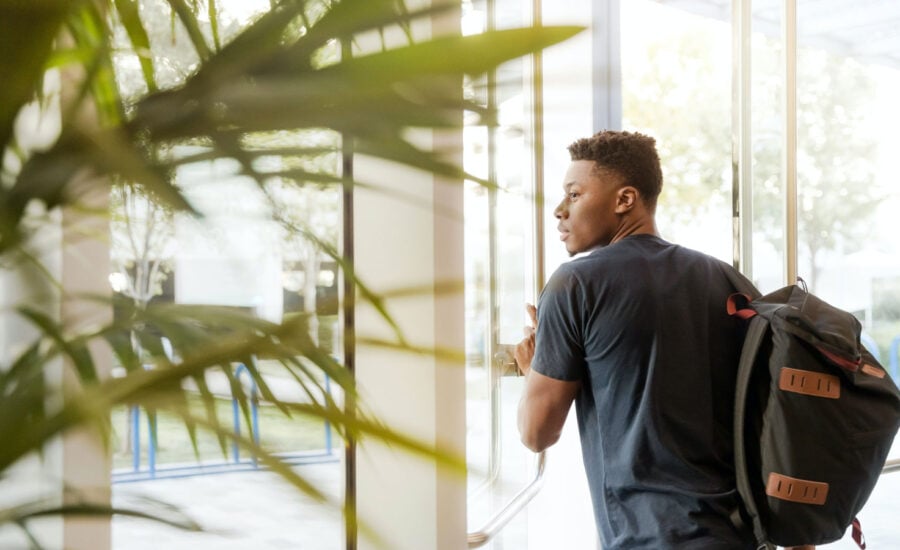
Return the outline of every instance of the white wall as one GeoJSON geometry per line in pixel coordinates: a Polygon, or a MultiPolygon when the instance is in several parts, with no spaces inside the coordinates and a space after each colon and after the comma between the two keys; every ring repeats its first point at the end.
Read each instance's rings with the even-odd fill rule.
{"type": "MultiPolygon", "coordinates": [[[[42,271],[23,258],[6,256],[0,274],[0,362],[8,364],[39,337],[39,331],[12,310],[17,306],[27,305],[64,324],[66,334],[77,334],[106,323],[113,312],[108,303],[84,299],[85,294],[110,296],[109,279],[108,219],[90,214],[91,210],[104,211],[108,199],[105,192],[79,195],[82,210],[74,209],[47,214],[37,202],[28,205],[30,216],[41,217],[40,228],[23,247],[44,267],[42,271]]],[[[7,471],[0,481],[0,508],[45,497],[50,504],[77,503],[79,498],[101,505],[109,502],[109,459],[98,435],[83,431],[74,431],[48,444],[41,454],[26,457],[7,471]],[[64,493],[64,487],[79,496],[74,500],[64,493]]],[[[51,518],[31,523],[36,538],[48,548],[65,548],[69,550],[108,550],[110,546],[109,519],[51,518]]],[[[25,150],[45,147],[56,139],[60,130],[60,78],[52,71],[44,83],[48,100],[42,113],[35,107],[27,107],[16,122],[17,141],[25,150]]],[[[44,372],[49,387],[67,388],[76,383],[72,364],[62,359],[48,362],[44,372]]],[[[111,372],[112,352],[102,344],[90,348],[99,376],[111,372]]],[[[0,548],[28,547],[20,533],[8,526],[0,531],[0,548]]],[[[60,404],[58,397],[45,403],[51,414],[60,404]]],[[[84,182],[72,182],[75,189],[84,182]]]]}
{"type": "MultiPolygon", "coordinates": [[[[398,550],[462,548],[465,540],[465,477],[444,472],[432,462],[364,440],[358,447],[357,493],[359,514],[364,522],[369,522],[388,543],[386,547],[398,550]]],[[[439,280],[462,280],[462,221],[436,217],[433,211],[372,191],[357,190],[354,200],[355,220],[356,273],[377,292],[395,289],[428,286],[439,280]]],[[[460,361],[439,361],[433,356],[394,351],[361,344],[357,346],[356,370],[358,385],[365,407],[387,425],[464,457],[465,425],[464,367],[460,361]]],[[[464,313],[462,293],[447,295],[425,292],[412,297],[387,301],[388,310],[410,342],[426,348],[439,346],[462,350],[464,313]]],[[[370,174],[385,182],[385,187],[405,191],[430,202],[440,198],[442,207],[462,206],[462,186],[442,187],[428,174],[400,168],[370,159],[356,158],[355,173],[370,174]]],[[[357,321],[359,337],[393,339],[390,329],[373,308],[358,302],[357,321]]],[[[362,537],[361,548],[376,548],[373,540],[362,537]]]]}
{"type": "MultiPolygon", "coordinates": [[[[462,291],[440,293],[433,288],[440,281],[461,283],[464,278],[462,208],[462,181],[443,182],[430,174],[357,155],[354,160],[354,176],[378,188],[355,190],[353,227],[356,274],[376,292],[413,287],[428,289],[413,296],[388,300],[386,306],[410,343],[427,348],[464,349],[464,301],[462,291]],[[399,191],[415,199],[409,200],[382,191],[399,191]]],[[[357,502],[360,519],[377,529],[385,544],[379,547],[374,539],[361,532],[359,549],[390,548],[394,550],[456,550],[466,547],[465,478],[461,471],[453,473],[431,461],[369,441],[361,441],[357,453],[357,502]]],[[[465,459],[465,368],[462,360],[438,359],[432,355],[400,352],[359,343],[356,348],[356,372],[358,387],[366,408],[389,426],[465,459]]],[[[393,339],[391,330],[371,306],[357,302],[357,336],[393,339]]],[[[461,132],[439,137],[424,132],[416,136],[418,146],[451,151],[451,156],[461,156],[461,132]]],[[[450,13],[442,24],[459,28],[459,14],[450,13]]],[[[431,28],[415,27],[416,36],[429,35],[431,28]]]]}

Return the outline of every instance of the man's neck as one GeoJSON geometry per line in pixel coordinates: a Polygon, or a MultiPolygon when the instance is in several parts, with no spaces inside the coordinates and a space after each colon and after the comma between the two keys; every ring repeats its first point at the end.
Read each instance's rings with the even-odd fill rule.
{"type": "Polygon", "coordinates": [[[633,218],[623,218],[622,222],[613,238],[609,243],[612,244],[632,235],[650,235],[659,237],[660,235],[653,216],[640,216],[633,218]]]}

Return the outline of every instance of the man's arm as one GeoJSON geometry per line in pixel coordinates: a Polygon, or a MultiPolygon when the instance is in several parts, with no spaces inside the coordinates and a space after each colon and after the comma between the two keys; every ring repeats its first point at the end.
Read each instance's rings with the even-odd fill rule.
{"type": "MultiPolygon", "coordinates": [[[[554,444],[559,438],[571,405],[581,385],[581,381],[562,381],[551,378],[531,370],[531,362],[534,354],[535,340],[535,329],[528,326],[525,338],[516,346],[515,357],[519,369],[525,376],[525,387],[518,409],[518,426],[523,444],[534,452],[539,452],[554,444]]],[[[528,304],[527,309],[536,328],[537,323],[535,307],[528,304]]]]}
{"type": "Polygon", "coordinates": [[[571,405],[581,385],[581,381],[560,381],[529,370],[526,376],[525,389],[518,410],[518,426],[523,444],[534,452],[539,452],[554,444],[559,438],[571,405]]]}

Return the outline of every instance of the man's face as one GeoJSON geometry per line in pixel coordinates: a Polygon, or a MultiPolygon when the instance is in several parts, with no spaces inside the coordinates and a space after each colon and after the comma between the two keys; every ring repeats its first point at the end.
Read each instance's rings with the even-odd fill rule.
{"type": "Polygon", "coordinates": [[[620,187],[620,177],[612,172],[603,169],[597,170],[595,162],[587,160],[571,161],[563,182],[565,196],[553,213],[559,221],[560,238],[565,244],[566,250],[572,255],[590,250],[596,247],[608,245],[614,237],[618,228],[618,218],[616,214],[617,192],[620,187]]]}

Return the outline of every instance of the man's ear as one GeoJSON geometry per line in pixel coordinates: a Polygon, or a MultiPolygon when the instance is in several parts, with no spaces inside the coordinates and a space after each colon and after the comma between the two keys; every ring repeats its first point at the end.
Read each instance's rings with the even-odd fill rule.
{"type": "Polygon", "coordinates": [[[639,193],[637,189],[632,186],[622,186],[617,192],[615,213],[620,214],[624,214],[636,207],[639,200],[639,193]]]}

